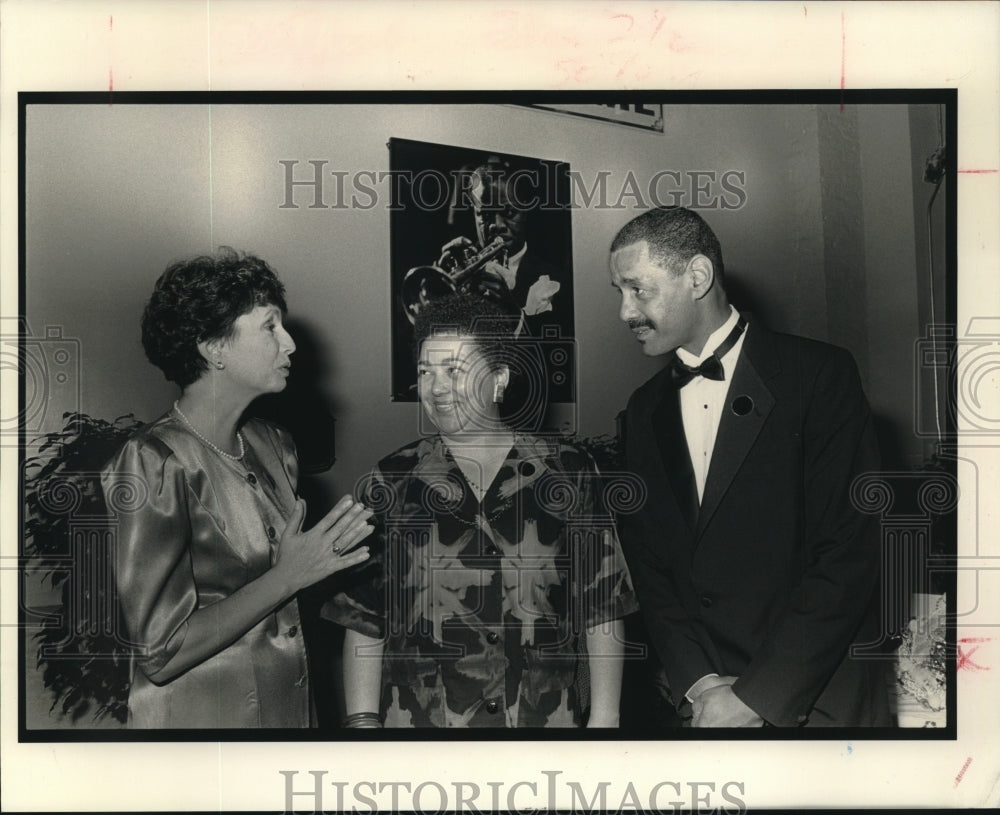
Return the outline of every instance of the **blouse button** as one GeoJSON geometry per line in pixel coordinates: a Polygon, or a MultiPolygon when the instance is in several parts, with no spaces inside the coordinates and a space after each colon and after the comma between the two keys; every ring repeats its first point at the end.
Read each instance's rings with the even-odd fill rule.
{"type": "Polygon", "coordinates": [[[496,700],[491,700],[487,702],[486,707],[487,712],[491,714],[496,714],[499,709],[499,705],[496,700]]]}
{"type": "Polygon", "coordinates": [[[273,539],[276,537],[276,531],[274,527],[270,525],[267,529],[268,538],[273,539]]]}
{"type": "Polygon", "coordinates": [[[288,629],[287,634],[289,637],[294,638],[297,634],[298,630],[297,626],[293,625],[288,629]]]}
{"type": "Polygon", "coordinates": [[[252,485],[257,485],[257,480],[256,476],[252,473],[248,473],[246,477],[248,482],[252,485]]]}
{"type": "Polygon", "coordinates": [[[488,643],[492,644],[496,644],[500,639],[498,634],[492,631],[488,633],[486,638],[488,643]]]}

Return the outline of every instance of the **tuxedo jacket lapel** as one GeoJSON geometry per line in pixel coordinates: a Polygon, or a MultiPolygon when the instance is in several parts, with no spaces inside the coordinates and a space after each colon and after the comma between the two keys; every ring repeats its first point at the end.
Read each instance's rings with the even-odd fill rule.
{"type": "Polygon", "coordinates": [[[698,514],[698,499],[692,464],[684,430],[678,390],[672,384],[669,376],[664,376],[660,400],[652,412],[653,433],[656,440],[663,468],[666,474],[678,506],[689,528],[694,530],[698,514]]]}
{"type": "Polygon", "coordinates": [[[696,537],[700,537],[715,513],[736,475],[753,446],[763,425],[775,404],[774,397],[765,382],[778,371],[778,365],[767,329],[751,323],[737,362],[720,421],[697,522],[696,537]]]}

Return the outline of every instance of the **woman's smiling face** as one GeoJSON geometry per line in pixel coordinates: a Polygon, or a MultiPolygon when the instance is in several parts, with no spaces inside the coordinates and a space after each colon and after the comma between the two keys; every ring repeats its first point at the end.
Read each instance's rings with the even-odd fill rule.
{"type": "Polygon", "coordinates": [[[418,394],[425,413],[442,434],[451,435],[472,430],[496,429],[499,419],[498,410],[493,398],[497,382],[506,385],[505,370],[491,370],[488,359],[480,349],[474,337],[466,335],[434,335],[422,341],[417,368],[418,394]]]}

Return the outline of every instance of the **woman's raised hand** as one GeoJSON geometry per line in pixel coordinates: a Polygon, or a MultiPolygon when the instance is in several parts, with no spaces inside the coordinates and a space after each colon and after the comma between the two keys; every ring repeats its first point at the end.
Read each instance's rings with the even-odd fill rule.
{"type": "Polygon", "coordinates": [[[358,547],[359,543],[372,532],[373,528],[368,522],[373,512],[360,503],[356,503],[346,494],[323,518],[308,531],[303,532],[301,528],[306,512],[305,501],[298,499],[279,543],[274,567],[289,581],[292,594],[336,572],[365,561],[369,556],[368,546],[358,547]]]}

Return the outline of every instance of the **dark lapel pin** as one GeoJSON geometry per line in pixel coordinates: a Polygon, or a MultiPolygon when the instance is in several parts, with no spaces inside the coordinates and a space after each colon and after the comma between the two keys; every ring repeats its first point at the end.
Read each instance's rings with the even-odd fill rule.
{"type": "Polygon", "coordinates": [[[731,409],[736,416],[745,416],[751,413],[754,408],[754,402],[751,397],[744,395],[740,395],[733,400],[731,407],[731,409]]]}

